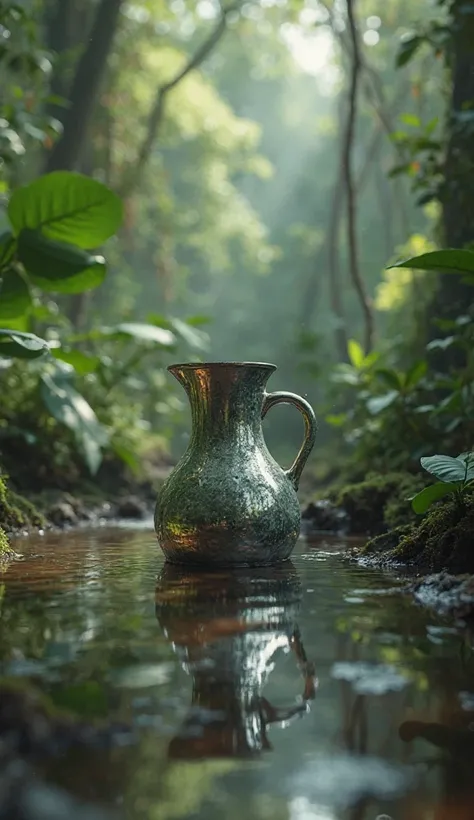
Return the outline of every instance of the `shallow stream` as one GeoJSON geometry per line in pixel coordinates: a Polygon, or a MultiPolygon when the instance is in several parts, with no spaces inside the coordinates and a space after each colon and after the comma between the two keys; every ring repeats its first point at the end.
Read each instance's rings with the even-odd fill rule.
{"type": "Polygon", "coordinates": [[[470,634],[422,608],[398,591],[399,579],[348,563],[343,556],[346,545],[339,541],[299,542],[291,563],[280,568],[206,575],[165,567],[153,534],[147,530],[103,530],[20,539],[15,546],[24,556],[0,574],[0,676],[40,688],[54,706],[72,713],[87,723],[116,727],[111,744],[59,750],[34,767],[34,775],[97,807],[99,815],[128,818],[214,820],[383,820],[472,820],[474,816],[474,656],[470,634]]]}

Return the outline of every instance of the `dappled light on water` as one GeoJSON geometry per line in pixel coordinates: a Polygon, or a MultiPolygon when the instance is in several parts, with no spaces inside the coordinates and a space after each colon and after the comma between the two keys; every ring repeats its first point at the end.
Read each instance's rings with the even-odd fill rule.
{"type": "MultiPolygon", "coordinates": [[[[98,817],[157,818],[241,818],[296,820],[352,820],[385,816],[398,820],[467,820],[472,817],[473,705],[473,661],[469,635],[418,606],[399,591],[399,580],[345,562],[343,541],[300,542],[292,561],[275,568],[197,573],[164,564],[151,531],[105,530],[18,540],[16,547],[24,557],[3,571],[1,591],[0,649],[2,684],[25,727],[22,742],[11,741],[8,756],[24,760],[25,794],[33,787],[33,768],[49,796],[64,808],[64,800],[85,801],[89,812],[94,803],[98,817]]],[[[0,706],[0,729],[4,734],[6,717],[0,706]]]]}

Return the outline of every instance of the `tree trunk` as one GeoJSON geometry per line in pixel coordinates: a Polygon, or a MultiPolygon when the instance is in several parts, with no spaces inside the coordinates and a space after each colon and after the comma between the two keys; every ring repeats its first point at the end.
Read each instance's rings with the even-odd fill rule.
{"type": "MultiPolygon", "coordinates": [[[[97,98],[118,23],[123,0],[101,0],[96,15],[87,45],[80,58],[68,98],[69,106],[63,118],[64,131],[48,158],[45,171],[64,170],[72,170],[79,165],[91,118],[97,98]]],[[[63,12],[59,7],[58,16],[63,12]]]]}
{"type": "Polygon", "coordinates": [[[354,0],[346,0],[348,21],[352,47],[351,76],[349,92],[347,120],[343,139],[342,162],[346,195],[347,217],[347,237],[349,256],[349,273],[360,303],[364,319],[364,348],[366,354],[370,352],[373,346],[374,322],[370,300],[366,292],[365,284],[360,270],[359,261],[356,216],[357,212],[356,192],[353,171],[353,148],[355,137],[358,86],[361,63],[358,35],[354,14],[354,0]]]}
{"type": "MultiPolygon", "coordinates": [[[[441,193],[443,212],[444,243],[446,247],[460,248],[474,242],[474,9],[470,0],[455,0],[452,7],[452,28],[451,49],[447,56],[452,72],[452,94],[448,125],[448,141],[444,166],[444,181],[441,193]]],[[[435,312],[437,316],[451,318],[466,312],[474,298],[474,288],[463,283],[462,277],[450,276],[440,274],[438,291],[435,300],[435,312]]]]}
{"type": "MultiPolygon", "coordinates": [[[[87,19],[90,15],[86,14],[87,8],[82,4],[77,4],[76,0],[56,0],[56,4],[48,5],[45,10],[45,38],[47,46],[56,56],[53,74],[51,80],[50,91],[52,96],[67,99],[70,83],[69,73],[64,64],[64,58],[70,50],[80,46],[87,38],[90,23],[87,19]]],[[[55,101],[47,105],[48,113],[62,122],[64,121],[66,109],[55,101]]]]}

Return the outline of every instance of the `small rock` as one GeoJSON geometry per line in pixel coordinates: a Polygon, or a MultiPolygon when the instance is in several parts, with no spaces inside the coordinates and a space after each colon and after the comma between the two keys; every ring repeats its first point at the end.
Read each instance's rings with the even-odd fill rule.
{"type": "Polygon", "coordinates": [[[77,515],[70,503],[63,501],[55,504],[47,511],[46,515],[47,519],[56,526],[61,527],[77,525],[78,521],[77,515]]]}
{"type": "Polygon", "coordinates": [[[319,532],[328,532],[343,533],[347,531],[348,519],[346,513],[341,509],[336,507],[330,502],[326,500],[319,500],[314,502],[310,502],[302,514],[302,519],[305,524],[306,530],[312,533],[319,532]]]}
{"type": "Polygon", "coordinates": [[[85,520],[89,520],[91,517],[91,515],[86,508],[82,500],[66,492],[61,500],[61,501],[66,503],[70,505],[78,519],[85,520]]]}
{"type": "Polygon", "coordinates": [[[409,586],[408,589],[421,604],[435,610],[441,614],[462,619],[474,618],[474,575],[452,575],[446,572],[436,574],[425,577],[409,586]]]}
{"type": "Polygon", "coordinates": [[[130,519],[141,519],[145,518],[147,512],[146,507],[142,500],[135,496],[128,496],[118,501],[116,509],[116,513],[119,518],[130,519]]]}

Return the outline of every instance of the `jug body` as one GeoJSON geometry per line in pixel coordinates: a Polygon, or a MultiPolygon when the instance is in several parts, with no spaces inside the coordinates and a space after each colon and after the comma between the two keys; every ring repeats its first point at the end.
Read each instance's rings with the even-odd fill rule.
{"type": "Polygon", "coordinates": [[[314,441],[315,427],[314,415],[309,405],[294,394],[265,392],[266,381],[276,367],[257,363],[176,364],[169,368],[185,388],[191,405],[192,431],[188,449],[162,488],[158,499],[155,516],[155,527],[160,545],[167,559],[174,563],[222,566],[269,565],[288,558],[298,538],[300,527],[300,510],[296,492],[300,474],[314,441]],[[271,406],[281,400],[295,403],[303,414],[306,422],[305,441],[292,469],[284,471],[270,455],[264,440],[261,423],[262,417],[271,406]]]}

